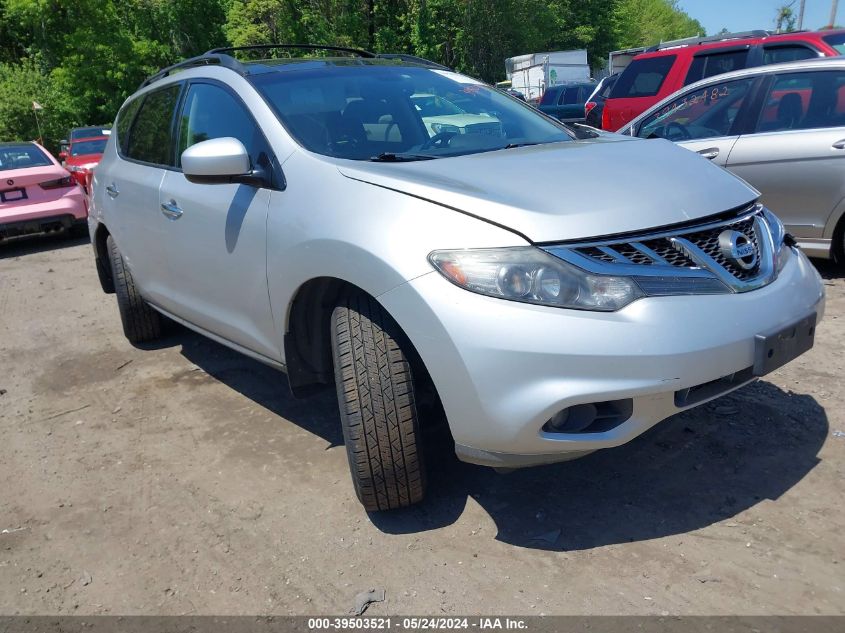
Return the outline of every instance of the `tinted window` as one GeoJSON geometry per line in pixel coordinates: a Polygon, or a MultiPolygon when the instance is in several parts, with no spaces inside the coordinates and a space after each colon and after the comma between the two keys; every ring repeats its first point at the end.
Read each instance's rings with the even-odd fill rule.
{"type": "Polygon", "coordinates": [[[748,54],[748,50],[743,50],[695,56],[690,66],[684,85],[687,85],[706,78],[735,70],[746,68],[748,54]]]}
{"type": "Polygon", "coordinates": [[[39,148],[34,145],[28,144],[8,146],[0,146],[0,171],[28,168],[32,167],[49,166],[53,164],[50,160],[39,148]]]}
{"type": "Polygon", "coordinates": [[[618,78],[618,75],[614,75],[605,79],[600,91],[597,94],[597,96],[605,98],[609,97],[618,78]]]}
{"type": "Polygon", "coordinates": [[[543,94],[541,98],[539,103],[542,105],[546,105],[553,104],[557,103],[562,96],[563,88],[551,87],[546,90],[543,94]]]}
{"type": "Polygon", "coordinates": [[[116,124],[116,128],[118,136],[117,140],[121,153],[125,154],[128,146],[129,134],[129,130],[135,116],[144,98],[139,98],[131,101],[124,105],[119,114],[116,124]]]}
{"type": "Polygon", "coordinates": [[[659,91],[676,58],[675,54],[642,59],[634,59],[619,77],[611,93],[611,98],[618,98],[652,96],[656,95],[659,91]]]}
{"type": "Polygon", "coordinates": [[[260,135],[257,126],[242,104],[234,97],[221,87],[209,84],[192,84],[189,89],[181,115],[180,138],[178,153],[181,165],[181,153],[189,147],[197,143],[215,138],[232,137],[238,139],[252,154],[260,135]]]}
{"type": "Polygon", "coordinates": [[[764,47],[764,64],[770,64],[801,60],[818,57],[817,52],[805,46],[799,45],[791,45],[787,46],[768,46],[764,47]]]}
{"type": "Polygon", "coordinates": [[[126,153],[129,158],[145,162],[161,165],[172,165],[171,123],[175,107],[179,96],[180,86],[176,84],[147,94],[131,128],[126,153]]]}
{"type": "Polygon", "coordinates": [[[95,139],[97,140],[78,141],[71,144],[70,149],[70,156],[79,156],[89,154],[98,154],[103,153],[108,139],[95,139]]]}
{"type": "Polygon", "coordinates": [[[307,149],[321,154],[343,158],[365,160],[387,153],[404,153],[403,159],[436,158],[503,149],[510,144],[561,142],[573,139],[562,126],[550,121],[534,109],[470,78],[452,72],[414,66],[378,62],[370,64],[356,60],[354,64],[344,65],[312,61],[300,63],[296,71],[258,74],[249,78],[267,100],[292,136],[307,149]],[[454,105],[459,112],[444,115],[439,107],[435,116],[429,116],[415,101],[439,97],[442,106],[454,105]]]}
{"type": "Polygon", "coordinates": [[[677,142],[683,141],[724,136],[729,135],[734,122],[754,82],[753,78],[715,84],[684,94],[644,120],[637,135],[644,138],[662,137],[677,142]]]}
{"type": "Polygon", "coordinates": [[[578,104],[580,101],[580,88],[576,86],[572,86],[574,87],[569,87],[564,90],[560,103],[567,105],[578,104]]]}
{"type": "Polygon", "coordinates": [[[833,48],[840,54],[845,54],[845,33],[837,33],[835,34],[827,35],[822,38],[827,44],[833,48]]]}
{"type": "Polygon", "coordinates": [[[110,129],[106,127],[84,127],[82,128],[74,128],[71,132],[70,140],[100,136],[107,135],[110,129]]]}
{"type": "Polygon", "coordinates": [[[845,71],[826,71],[822,72],[806,72],[778,75],[770,87],[756,128],[756,132],[772,132],[777,131],[845,126],[845,71]]]}

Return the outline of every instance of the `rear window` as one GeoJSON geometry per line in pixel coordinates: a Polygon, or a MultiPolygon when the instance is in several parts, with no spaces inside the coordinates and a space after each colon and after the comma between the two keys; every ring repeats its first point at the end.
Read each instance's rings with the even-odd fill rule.
{"type": "Polygon", "coordinates": [[[40,149],[33,145],[21,145],[19,146],[12,146],[0,147],[0,171],[20,169],[35,167],[48,166],[53,164],[47,156],[40,149]]]}
{"type": "Polygon", "coordinates": [[[110,128],[100,126],[98,127],[92,127],[76,128],[71,131],[71,140],[91,137],[108,135],[110,131],[110,128]]]}
{"type": "Polygon", "coordinates": [[[688,85],[697,81],[728,72],[745,68],[747,64],[748,49],[721,52],[695,56],[691,64],[684,85],[688,85]]]}
{"type": "Polygon", "coordinates": [[[644,97],[657,95],[677,56],[672,54],[642,59],[634,59],[619,77],[611,93],[611,98],[621,98],[644,97]]]}
{"type": "Polygon", "coordinates": [[[616,83],[618,76],[611,76],[606,79],[600,90],[597,94],[597,96],[605,98],[609,97],[616,83]]]}
{"type": "Polygon", "coordinates": [[[845,54],[845,33],[838,33],[834,34],[823,36],[823,40],[830,46],[836,50],[840,54],[845,54]]]}
{"type": "Polygon", "coordinates": [[[71,144],[70,151],[71,156],[78,156],[90,154],[99,154],[103,153],[108,139],[94,139],[96,140],[80,141],[71,144]]]}
{"type": "Polygon", "coordinates": [[[768,64],[783,63],[793,61],[798,61],[818,57],[818,53],[814,50],[802,45],[784,45],[780,46],[768,46],[764,47],[764,64],[768,64]]]}

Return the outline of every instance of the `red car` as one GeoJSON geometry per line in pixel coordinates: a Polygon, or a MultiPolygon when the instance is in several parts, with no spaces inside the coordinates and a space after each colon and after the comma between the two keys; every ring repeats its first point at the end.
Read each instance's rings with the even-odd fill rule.
{"type": "Polygon", "coordinates": [[[835,56],[845,52],[845,30],[829,30],[825,31],[787,33],[774,35],[764,31],[720,35],[703,38],[693,38],[660,44],[635,57],[620,75],[604,105],[601,128],[611,131],[618,130],[656,103],[687,85],[723,73],[744,68],[825,56],[835,56]]]}
{"type": "Polygon", "coordinates": [[[64,165],[78,183],[89,193],[93,176],[93,169],[100,162],[109,136],[98,136],[71,140],[68,149],[60,153],[59,157],[64,161],[64,165]]]}

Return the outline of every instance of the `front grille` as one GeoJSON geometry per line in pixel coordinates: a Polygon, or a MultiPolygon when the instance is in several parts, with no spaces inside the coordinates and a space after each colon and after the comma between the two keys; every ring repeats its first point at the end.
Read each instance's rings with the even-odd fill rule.
{"type": "Polygon", "coordinates": [[[555,245],[545,248],[548,252],[591,272],[609,275],[624,275],[634,277],[647,294],[676,294],[686,284],[689,294],[750,290],[768,283],[774,279],[771,226],[768,214],[761,205],[753,205],[732,218],[715,220],[671,230],[584,243],[555,245]]]}

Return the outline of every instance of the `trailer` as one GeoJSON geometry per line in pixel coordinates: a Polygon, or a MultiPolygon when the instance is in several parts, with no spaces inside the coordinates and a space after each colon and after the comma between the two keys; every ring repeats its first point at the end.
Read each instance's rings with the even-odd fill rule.
{"type": "Polygon", "coordinates": [[[573,50],[525,54],[505,59],[507,77],[513,89],[523,94],[528,101],[538,101],[548,87],[555,85],[573,81],[590,79],[590,68],[587,62],[587,50],[573,50]]]}
{"type": "Polygon", "coordinates": [[[633,48],[614,51],[609,53],[608,62],[607,74],[611,75],[622,72],[636,56],[646,51],[646,47],[633,48]]]}

